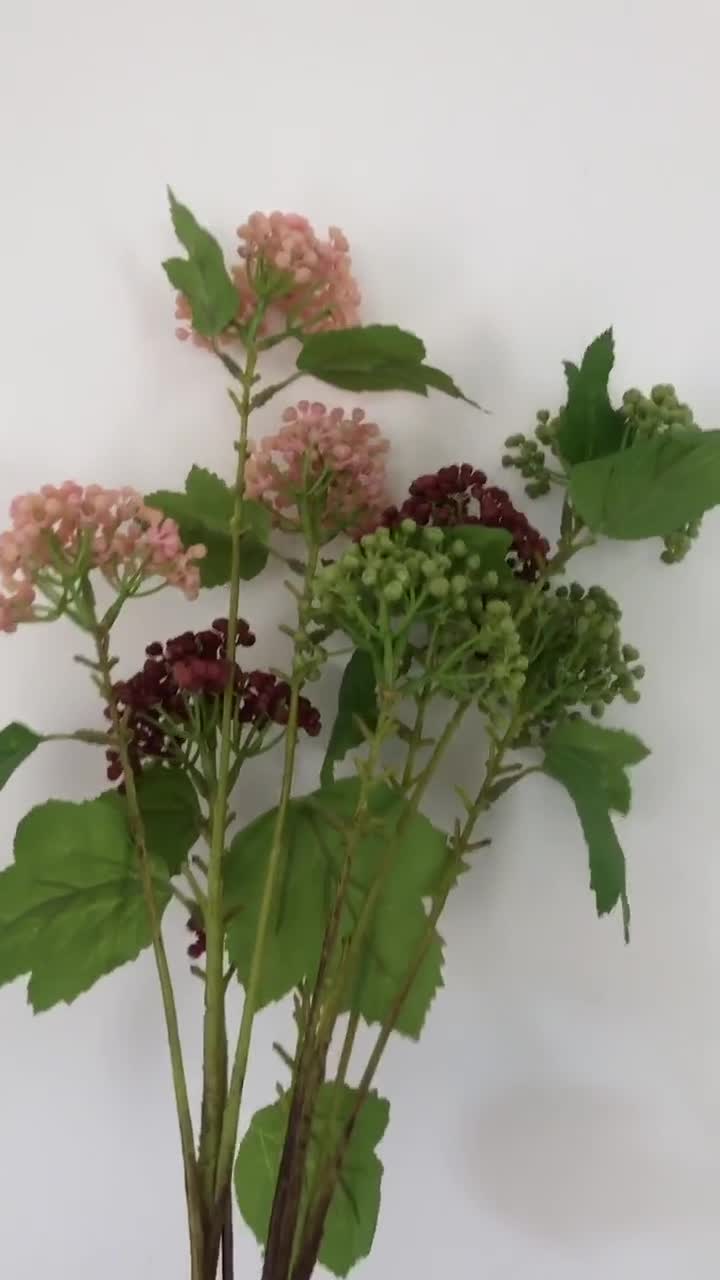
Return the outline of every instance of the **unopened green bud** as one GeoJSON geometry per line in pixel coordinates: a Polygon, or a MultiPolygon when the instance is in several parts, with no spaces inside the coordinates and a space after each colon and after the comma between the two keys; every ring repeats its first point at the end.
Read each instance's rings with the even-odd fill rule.
{"type": "Polygon", "coordinates": [[[396,579],[403,587],[407,586],[410,580],[410,574],[404,564],[398,564],[394,570],[396,579]]]}
{"type": "Polygon", "coordinates": [[[604,715],[605,707],[602,702],[593,702],[590,707],[591,715],[595,718],[600,718],[604,715]]]}
{"type": "Polygon", "coordinates": [[[377,581],[377,573],[375,569],[371,568],[367,568],[362,575],[361,582],[367,587],[373,587],[377,581]]]}
{"type": "Polygon", "coordinates": [[[466,557],[468,553],[468,548],[466,543],[461,539],[455,539],[450,547],[450,552],[453,557],[457,559],[462,559],[466,557]]]}
{"type": "Polygon", "coordinates": [[[493,599],[488,602],[486,606],[486,611],[488,615],[494,618],[502,618],[507,617],[510,613],[510,605],[504,600],[493,599]]]}
{"type": "Polygon", "coordinates": [[[550,411],[542,409],[537,411],[536,418],[539,423],[544,425],[548,423],[550,419],[550,411]]]}
{"type": "Polygon", "coordinates": [[[458,595],[453,598],[453,607],[455,611],[463,613],[467,611],[468,603],[466,596],[458,595]]]}
{"type": "Polygon", "coordinates": [[[631,687],[632,688],[622,689],[622,696],[627,703],[635,704],[639,702],[641,697],[639,691],[631,687]]]}
{"type": "Polygon", "coordinates": [[[375,533],[369,533],[362,536],[360,540],[362,548],[370,549],[376,546],[377,539],[375,533]]]}
{"type": "Polygon", "coordinates": [[[433,526],[426,526],[423,530],[423,537],[427,544],[435,546],[441,545],[444,540],[444,533],[441,528],[433,526]]]}
{"type": "Polygon", "coordinates": [[[402,533],[408,536],[414,534],[417,528],[416,522],[410,518],[404,518],[399,526],[402,533]]]}
{"type": "Polygon", "coordinates": [[[450,585],[447,578],[441,577],[436,577],[430,581],[428,590],[437,599],[442,599],[446,597],[450,589],[450,585]]]}
{"type": "Polygon", "coordinates": [[[636,666],[631,669],[633,677],[637,680],[643,679],[646,673],[645,667],[641,664],[636,666]]]}
{"type": "Polygon", "coordinates": [[[633,645],[625,644],[622,648],[622,656],[626,663],[632,662],[638,660],[640,655],[638,650],[633,645]]]}
{"type": "Polygon", "coordinates": [[[480,584],[484,590],[492,590],[498,587],[499,579],[498,573],[494,570],[490,570],[483,577],[480,584]]]}
{"type": "Polygon", "coordinates": [[[481,566],[481,557],[476,553],[472,553],[467,560],[467,569],[472,572],[476,572],[481,566]]]}
{"type": "Polygon", "coordinates": [[[570,598],[574,601],[579,601],[583,599],[585,594],[583,586],[580,583],[574,582],[569,587],[570,598]]]}
{"type": "Polygon", "coordinates": [[[453,592],[458,595],[462,594],[466,591],[468,584],[468,578],[461,574],[453,576],[450,581],[450,586],[453,592]]]}
{"type": "Polygon", "coordinates": [[[503,454],[501,458],[501,465],[505,468],[512,468],[515,464],[515,460],[513,456],[509,454],[503,454]]]}
{"type": "Polygon", "coordinates": [[[391,603],[399,601],[403,595],[403,586],[399,581],[393,580],[384,587],[383,594],[385,600],[391,603]]]}
{"type": "Polygon", "coordinates": [[[526,437],[520,433],[516,433],[507,437],[504,444],[509,448],[515,448],[522,447],[526,442],[526,437]]]}

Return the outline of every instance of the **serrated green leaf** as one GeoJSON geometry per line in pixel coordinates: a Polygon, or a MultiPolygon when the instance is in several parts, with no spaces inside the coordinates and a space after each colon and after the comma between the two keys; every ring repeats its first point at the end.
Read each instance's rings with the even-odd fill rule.
{"type": "Polygon", "coordinates": [[[190,210],[175,199],[173,193],[169,190],[170,209],[174,228],[178,239],[188,253],[188,259],[174,258],[164,261],[163,266],[171,284],[187,298],[191,308],[193,326],[197,332],[207,337],[213,337],[223,332],[235,317],[238,307],[238,298],[235,286],[226,268],[221,248],[212,235],[198,224],[190,210]]]}
{"type": "Polygon", "coordinates": [[[441,392],[452,398],[461,399],[476,408],[481,408],[478,402],[466,396],[450,376],[443,371],[427,364],[422,364],[422,370],[426,387],[432,388],[441,392]]]}
{"type": "Polygon", "coordinates": [[[606,727],[581,718],[576,718],[557,725],[545,741],[554,747],[564,747],[593,754],[599,763],[604,761],[620,768],[624,768],[641,763],[649,756],[650,750],[639,737],[625,730],[606,727]]]}
{"type": "MultiPolygon", "coordinates": [[[[353,1266],[370,1252],[378,1219],[383,1166],[374,1151],[385,1131],[389,1117],[389,1104],[372,1091],[359,1113],[340,1173],[340,1179],[330,1206],[319,1256],[319,1262],[337,1276],[346,1276],[353,1266]]],[[[238,1150],[234,1178],[237,1201],[243,1218],[261,1244],[265,1245],[289,1111],[286,1097],[273,1104],[256,1112],[238,1150]]],[[[303,1185],[302,1212],[306,1209],[309,1192],[318,1173],[324,1137],[328,1132],[331,1142],[337,1141],[354,1108],[357,1092],[346,1085],[326,1083],[320,1089],[314,1114],[303,1185]]]]}
{"type": "Polygon", "coordinates": [[[202,815],[196,793],[186,773],[178,768],[155,764],[144,770],[135,781],[149,852],[160,860],[166,867],[170,876],[178,874],[202,831],[202,815]]]}
{"type": "Polygon", "coordinates": [[[635,442],[629,449],[573,467],[569,475],[569,492],[576,509],[590,529],[615,539],[632,540],[669,534],[697,519],[720,502],[720,431],[714,430],[680,435],[664,434],[635,442]]]}
{"type": "MultiPolygon", "coordinates": [[[[421,940],[426,920],[422,900],[431,893],[446,862],[446,837],[422,815],[409,815],[405,798],[391,787],[377,784],[369,796],[369,813],[377,826],[356,845],[342,932],[345,936],[352,930],[402,819],[404,831],[367,934],[356,983],[347,994],[346,1007],[352,1006],[369,1021],[382,1020],[406,975],[414,945],[421,940]]],[[[309,796],[290,802],[282,873],[278,878],[261,986],[260,1007],[287,994],[304,979],[314,979],[328,917],[343,862],[345,843],[341,829],[352,824],[359,796],[359,779],[341,779],[309,796]]],[[[235,837],[226,859],[226,886],[232,915],[227,938],[228,952],[243,984],[248,978],[275,817],[272,809],[235,837]]],[[[398,1020],[397,1029],[408,1036],[418,1037],[433,997],[441,982],[442,951],[439,940],[432,946],[398,1020]]]]}
{"type": "MultiPolygon", "coordinates": [[[[317,968],[332,890],[331,870],[315,835],[311,816],[295,802],[291,807],[287,825],[287,848],[281,875],[277,878],[270,925],[257,997],[258,1009],[280,999],[299,985],[306,976],[314,976],[317,968]]],[[[275,825],[276,813],[274,809],[261,816],[234,837],[226,858],[225,871],[226,898],[231,905],[231,917],[227,933],[227,950],[241,983],[246,986],[249,977],[267,868],[267,862],[275,825]]]]}
{"type": "Polygon", "coordinates": [[[419,365],[425,357],[425,346],[419,338],[397,326],[376,324],[327,331],[311,334],[305,338],[297,362],[298,369],[318,376],[321,370],[336,370],[368,372],[382,364],[399,365],[419,365]]]}
{"type": "Polygon", "coordinates": [[[612,407],[608,392],[608,383],[614,360],[613,334],[611,329],[598,336],[586,349],[580,368],[569,362],[564,364],[568,388],[567,403],[561,412],[557,438],[562,456],[568,463],[575,463],[609,454],[620,447],[626,425],[626,419],[622,413],[612,407]]]}
{"type": "MultiPolygon", "coordinates": [[[[147,495],[146,502],[177,522],[184,544],[203,543],[207,549],[207,555],[199,564],[202,585],[209,588],[226,584],[230,580],[232,550],[231,523],[234,507],[234,492],[220,477],[205,469],[194,466],[186,477],[186,492],[159,490],[147,495]]],[[[244,531],[241,541],[240,577],[249,581],[264,569],[268,558],[267,546],[271,525],[271,516],[267,506],[247,498],[243,504],[244,531]]]]}
{"type": "Polygon", "coordinates": [[[442,371],[424,363],[425,346],[416,336],[393,325],[370,325],[313,334],[305,338],[297,360],[298,369],[340,388],[353,391],[402,390],[426,396],[430,387],[456,398],[468,400],[450,377],[442,371]]]}
{"type": "Polygon", "coordinates": [[[333,782],[335,765],[344,759],[348,751],[362,744],[364,737],[361,725],[372,731],[376,727],[378,713],[375,672],[372,660],[369,654],[362,650],[356,650],[348,661],[341,682],[338,697],[338,708],[320,775],[322,784],[326,785],[333,782]]]}
{"type": "MultiPolygon", "coordinates": [[[[29,998],[36,1013],[63,1001],[69,1003],[107,973],[135,958],[150,942],[150,932],[137,863],[123,808],[117,803],[118,797],[106,795],[80,804],[52,800],[30,811],[20,824],[15,839],[15,863],[0,874],[0,985],[30,971],[29,998]]],[[[153,871],[157,904],[161,914],[170,897],[167,869],[154,862],[153,871]]]]}
{"type": "Polygon", "coordinates": [[[606,914],[621,901],[626,941],[629,935],[629,908],[626,889],[625,859],[610,817],[611,808],[626,814],[630,806],[630,784],[625,772],[626,767],[639,763],[647,756],[648,750],[638,738],[624,731],[607,729],[578,719],[556,726],[545,739],[544,771],[564,785],[575,805],[588,846],[592,889],[595,894],[598,915],[606,914]]]}
{"type": "Polygon", "coordinates": [[[0,790],[4,787],[14,772],[34,751],[44,739],[28,727],[18,722],[11,722],[0,733],[0,790]]]}

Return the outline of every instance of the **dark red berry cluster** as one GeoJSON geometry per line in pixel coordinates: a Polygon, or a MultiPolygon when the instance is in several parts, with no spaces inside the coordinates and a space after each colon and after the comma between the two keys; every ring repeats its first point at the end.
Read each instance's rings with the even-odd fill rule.
{"type": "Polygon", "coordinates": [[[195,934],[195,938],[189,945],[187,949],[187,954],[193,959],[199,959],[206,952],[206,933],[202,923],[198,919],[191,917],[186,924],[189,931],[195,934]]]}
{"type": "MultiPolygon", "coordinates": [[[[116,683],[113,690],[117,709],[126,719],[131,732],[131,757],[134,768],[139,769],[147,758],[172,758],[177,749],[177,737],[172,731],[173,726],[183,727],[190,718],[190,700],[195,697],[209,699],[222,697],[229,682],[233,683],[236,703],[235,716],[238,723],[264,727],[271,723],[285,725],[289,719],[290,685],[269,672],[257,670],[245,671],[236,662],[231,665],[226,656],[227,619],[216,619],[209,630],[184,633],[164,643],[154,642],[147,646],[145,662],[141,670],[127,680],[116,683]]],[[[313,737],[321,731],[320,713],[307,699],[301,696],[299,707],[299,727],[313,737]]],[[[248,648],[255,643],[255,636],[246,621],[238,619],[237,644],[248,648]]],[[[107,753],[109,779],[115,781],[121,777],[122,769],[117,752],[111,749],[107,753]]],[[[104,714],[110,719],[111,713],[108,707],[104,714]]]]}
{"type": "Polygon", "coordinates": [[[488,485],[486,474],[467,463],[440,468],[436,473],[419,476],[409,487],[409,496],[400,507],[391,506],[382,514],[381,523],[391,529],[406,518],[412,518],[417,524],[447,526],[463,524],[479,524],[492,528],[504,529],[512,536],[512,554],[522,576],[531,579],[536,577],[549,552],[549,543],[530,523],[525,515],[515,508],[507,492],[495,486],[488,485]]]}

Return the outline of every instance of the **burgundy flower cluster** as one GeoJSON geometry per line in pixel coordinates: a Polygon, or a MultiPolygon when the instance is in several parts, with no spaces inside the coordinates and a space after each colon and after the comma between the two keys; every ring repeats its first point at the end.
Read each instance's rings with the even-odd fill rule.
{"type": "MultiPolygon", "coordinates": [[[[198,632],[188,631],[164,643],[154,642],[147,646],[145,662],[141,670],[127,680],[116,683],[113,690],[116,708],[127,720],[131,733],[131,758],[134,769],[139,769],[147,758],[172,758],[178,748],[172,725],[180,727],[188,722],[191,697],[220,698],[232,679],[236,701],[235,715],[238,723],[264,727],[271,723],[286,725],[289,715],[290,685],[269,672],[258,670],[244,671],[236,662],[231,665],[226,656],[227,619],[215,619],[210,629],[198,632]]],[[[305,698],[301,697],[299,707],[299,727],[311,736],[317,736],[321,727],[319,711],[305,698]]],[[[238,619],[237,644],[248,648],[255,643],[255,636],[246,621],[238,619]]],[[[122,768],[117,751],[107,750],[108,778],[113,782],[121,778],[122,768]]],[[[105,716],[111,718],[110,708],[106,708],[105,716]]]]}
{"type": "Polygon", "coordinates": [[[536,577],[549,552],[549,543],[530,523],[525,515],[515,508],[507,492],[495,486],[488,485],[486,474],[467,463],[440,468],[436,473],[419,476],[409,487],[409,497],[400,505],[387,508],[381,518],[381,524],[393,528],[406,518],[412,518],[417,524],[447,526],[465,524],[479,524],[492,528],[504,529],[512,536],[512,553],[522,576],[529,579],[536,577]]]}

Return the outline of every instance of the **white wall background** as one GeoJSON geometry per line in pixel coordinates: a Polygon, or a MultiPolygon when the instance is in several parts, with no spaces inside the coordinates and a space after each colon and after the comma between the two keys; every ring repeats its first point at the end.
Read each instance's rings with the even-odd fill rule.
{"type": "MultiPolygon", "coordinates": [[[[399,321],[424,335],[433,357],[494,412],[489,420],[453,403],[384,398],[376,410],[396,443],[393,466],[398,485],[421,470],[464,457],[493,469],[505,433],[530,426],[536,406],[560,402],[561,362],[612,321],[619,344],[617,387],[673,379],[707,426],[719,424],[718,337],[720,174],[717,143],[720,12],[713,0],[447,0],[441,5],[404,0],[274,2],[125,0],[121,6],[82,0],[1,0],[0,497],[68,477],[149,488],[178,483],[194,459],[228,472],[232,415],[215,365],[173,340],[172,301],[158,265],[172,247],[163,187],[167,180],[224,239],[253,207],[305,210],[318,224],[339,223],[351,236],[369,318],[399,321]]],[[[715,1280],[720,1270],[720,995],[717,745],[720,519],[708,519],[701,545],[682,568],[662,569],[654,548],[609,548],[585,564],[625,599],[627,635],[643,647],[649,670],[643,703],[625,718],[655,749],[637,777],[635,810],[621,832],[629,857],[635,936],[625,950],[618,919],[596,921],[575,816],[551,783],[539,783],[493,818],[494,846],[448,912],[448,990],[436,1003],[421,1047],[395,1044],[381,1073],[394,1116],[382,1153],[387,1166],[382,1224],[362,1279],[467,1277],[482,1280],[715,1280]]],[[[177,1280],[187,1274],[179,1158],[154,976],[147,956],[73,1005],[32,1020],[21,983],[0,993],[0,1217],[4,1275],[177,1280]]],[[[0,714],[52,731],[94,721],[96,710],[82,671],[68,663],[78,639],[62,627],[1,639],[0,714]]],[[[101,762],[90,749],[44,748],[2,793],[0,862],[10,859],[13,827],[29,806],[47,796],[91,795],[103,785],[101,762]]],[[[216,602],[190,607],[168,597],[136,608],[122,625],[122,656],[131,671],[146,640],[213,615],[216,602]]],[[[285,1012],[259,1021],[249,1105],[271,1099],[275,1072],[268,1045],[285,1012]]],[[[277,658],[278,593],[251,589],[244,608],[262,625],[262,650],[277,658]]],[[[191,1087],[198,1091],[198,986],[182,975],[180,1005],[190,1044],[191,1087]]],[[[239,1231],[239,1277],[258,1275],[256,1248],[239,1231]]],[[[172,957],[181,976],[187,939],[180,916],[171,930],[172,957]]],[[[469,743],[449,771],[469,779],[477,765],[469,743]]],[[[273,780],[260,775],[254,804],[268,801],[273,780]]],[[[557,512],[548,504],[536,513],[552,532],[557,512]]]]}

